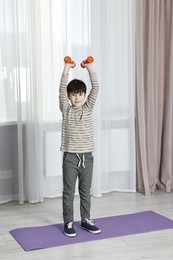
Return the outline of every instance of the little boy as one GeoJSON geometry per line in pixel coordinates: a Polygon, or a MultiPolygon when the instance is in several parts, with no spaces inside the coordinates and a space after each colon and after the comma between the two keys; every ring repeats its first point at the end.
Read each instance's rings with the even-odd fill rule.
{"type": "Polygon", "coordinates": [[[94,71],[91,63],[84,64],[82,61],[82,66],[87,69],[90,77],[92,88],[87,98],[86,97],[86,86],[83,81],[76,79],[73,80],[67,85],[70,68],[74,68],[75,64],[73,61],[72,64],[68,63],[65,63],[64,69],[62,74],[59,93],[60,109],[62,113],[62,130],[61,151],[64,151],[63,158],[63,209],[64,231],[65,235],[69,237],[75,237],[76,234],[73,223],[74,219],[73,212],[73,205],[75,190],[75,188],[77,177],[79,182],[78,189],[79,189],[80,201],[81,227],[82,228],[92,233],[100,233],[101,231],[90,219],[90,206],[91,208],[90,192],[92,179],[93,165],[93,157],[92,153],[94,150],[92,117],[92,112],[98,93],[99,88],[96,75],[94,71]]]}

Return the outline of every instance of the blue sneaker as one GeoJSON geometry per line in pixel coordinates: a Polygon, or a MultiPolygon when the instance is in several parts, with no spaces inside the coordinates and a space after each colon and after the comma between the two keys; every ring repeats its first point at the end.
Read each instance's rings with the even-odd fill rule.
{"type": "Polygon", "coordinates": [[[69,237],[75,237],[76,235],[76,234],[75,230],[73,226],[73,222],[70,222],[64,225],[64,234],[69,237]]]}
{"type": "Polygon", "coordinates": [[[93,221],[86,219],[85,219],[84,223],[82,220],[81,224],[81,228],[85,229],[86,230],[91,233],[96,234],[101,233],[101,230],[97,227],[94,225],[93,221]]]}

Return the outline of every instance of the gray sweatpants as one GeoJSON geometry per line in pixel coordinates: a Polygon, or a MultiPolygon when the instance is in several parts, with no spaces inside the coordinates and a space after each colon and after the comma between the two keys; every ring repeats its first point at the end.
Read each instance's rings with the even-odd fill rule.
{"type": "Polygon", "coordinates": [[[74,220],[73,204],[74,198],[75,188],[77,177],[78,179],[78,186],[80,198],[80,208],[81,220],[84,220],[85,218],[90,219],[91,198],[90,193],[92,179],[93,165],[93,156],[91,152],[82,154],[81,153],[75,154],[77,153],[70,153],[64,152],[63,159],[63,215],[64,223],[67,223],[74,220]]]}

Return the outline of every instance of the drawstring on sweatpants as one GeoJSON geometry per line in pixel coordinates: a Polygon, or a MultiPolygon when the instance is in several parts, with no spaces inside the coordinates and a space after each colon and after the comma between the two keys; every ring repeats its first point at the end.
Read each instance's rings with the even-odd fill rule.
{"type": "Polygon", "coordinates": [[[79,168],[81,165],[82,162],[82,167],[85,168],[85,158],[84,153],[81,158],[77,152],[76,154],[79,160],[78,165],[79,168]]]}
{"type": "Polygon", "coordinates": [[[85,167],[85,157],[83,153],[82,160],[82,165],[84,169],[85,167]]]}

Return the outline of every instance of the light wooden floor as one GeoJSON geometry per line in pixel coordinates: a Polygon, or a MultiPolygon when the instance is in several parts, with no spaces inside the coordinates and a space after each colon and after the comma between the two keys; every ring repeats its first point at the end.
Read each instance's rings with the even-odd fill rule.
{"type": "MultiPolygon", "coordinates": [[[[52,248],[25,252],[9,233],[10,230],[20,227],[44,225],[50,224],[61,223],[62,219],[61,198],[57,198],[55,199],[46,199],[44,203],[34,204],[25,204],[21,206],[14,202],[2,205],[0,205],[0,260],[13,260],[11,259],[24,260],[32,259],[37,260],[65,260],[74,259],[81,260],[85,259],[94,260],[107,260],[112,259],[117,260],[126,259],[124,260],[151,259],[160,259],[173,260],[173,229],[123,237],[111,239],[99,240],[97,241],[52,248]]],[[[92,198],[92,218],[125,214],[138,212],[148,210],[152,210],[173,220],[173,193],[163,193],[158,191],[149,197],[138,193],[115,193],[106,194],[101,198],[92,198]]],[[[79,221],[79,198],[75,197],[75,219],[79,221]]]]}

